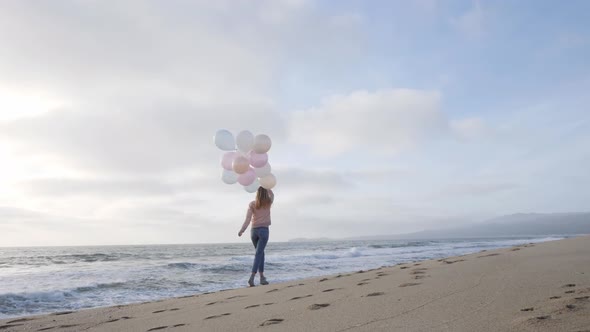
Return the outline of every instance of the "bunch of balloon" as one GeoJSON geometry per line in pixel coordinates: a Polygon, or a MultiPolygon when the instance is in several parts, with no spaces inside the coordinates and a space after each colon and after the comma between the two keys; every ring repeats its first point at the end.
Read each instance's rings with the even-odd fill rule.
{"type": "Polygon", "coordinates": [[[255,193],[260,186],[266,189],[272,189],[276,184],[276,178],[271,172],[271,167],[268,161],[268,153],[272,144],[271,140],[267,135],[261,134],[254,136],[251,132],[246,130],[242,131],[234,138],[233,134],[227,130],[223,129],[217,131],[214,138],[215,145],[223,151],[226,151],[221,158],[221,165],[223,169],[221,178],[224,183],[231,184],[240,183],[248,193],[255,193]]]}

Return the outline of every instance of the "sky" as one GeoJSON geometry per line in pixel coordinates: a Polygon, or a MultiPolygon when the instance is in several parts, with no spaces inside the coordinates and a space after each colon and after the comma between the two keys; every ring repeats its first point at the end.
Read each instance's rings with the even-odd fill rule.
{"type": "Polygon", "coordinates": [[[1,0],[0,6],[0,246],[87,245],[249,242],[237,236],[253,194],[221,182],[220,152],[212,142],[217,129],[268,134],[274,142],[268,157],[278,181],[270,239],[278,242],[299,237],[342,237],[402,233],[470,224],[506,214],[532,212],[547,213],[588,211],[590,196],[590,44],[589,1],[575,0],[560,2],[545,0],[500,1],[454,0],[376,1],[248,0],[188,1],[65,1],[1,0]]]}

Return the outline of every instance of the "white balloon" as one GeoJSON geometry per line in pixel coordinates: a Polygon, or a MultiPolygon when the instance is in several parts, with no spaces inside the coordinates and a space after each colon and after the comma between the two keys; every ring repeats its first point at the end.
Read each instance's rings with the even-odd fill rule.
{"type": "Polygon", "coordinates": [[[266,189],[272,189],[276,184],[276,178],[273,174],[269,174],[259,179],[260,183],[261,186],[266,189]]]}
{"type": "Polygon", "coordinates": [[[265,153],[269,151],[272,145],[272,143],[270,137],[266,135],[262,134],[258,135],[254,138],[253,148],[252,148],[256,153],[260,154],[265,153]]]}
{"type": "Polygon", "coordinates": [[[254,137],[252,133],[250,131],[244,130],[239,133],[236,137],[236,142],[238,150],[239,150],[244,153],[248,153],[251,150],[254,143],[254,137]]]}
{"type": "Polygon", "coordinates": [[[235,184],[238,180],[238,174],[235,173],[235,172],[224,169],[223,170],[222,177],[222,181],[227,184],[235,184]]]}
{"type": "Polygon", "coordinates": [[[256,179],[253,183],[247,186],[244,186],[244,190],[249,193],[253,193],[257,191],[260,186],[258,179],[256,179]]]}
{"type": "Polygon", "coordinates": [[[235,173],[239,174],[243,174],[247,172],[250,168],[249,161],[246,157],[239,155],[237,155],[234,159],[232,164],[232,168],[235,173]]]}
{"type": "Polygon", "coordinates": [[[263,167],[259,168],[254,168],[254,170],[256,174],[257,177],[261,178],[271,173],[271,165],[267,162],[263,167]]]}
{"type": "Polygon", "coordinates": [[[220,149],[224,151],[231,151],[235,150],[235,142],[233,134],[227,130],[223,129],[219,129],[216,133],[214,137],[214,141],[216,146],[220,149]]]}

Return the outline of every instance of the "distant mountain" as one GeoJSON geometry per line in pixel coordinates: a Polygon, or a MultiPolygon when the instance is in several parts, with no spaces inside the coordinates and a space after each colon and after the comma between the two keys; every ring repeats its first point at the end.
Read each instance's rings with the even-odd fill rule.
{"type": "MultiPolygon", "coordinates": [[[[413,233],[403,234],[381,235],[347,238],[350,240],[376,240],[399,239],[425,239],[448,238],[475,238],[498,237],[534,236],[555,235],[567,235],[590,234],[590,213],[585,212],[583,213],[558,213],[550,214],[528,213],[522,213],[503,216],[467,226],[434,230],[427,230],[413,233]]],[[[325,241],[330,239],[323,238],[321,239],[293,239],[300,241],[314,241],[321,240],[325,241]]]]}

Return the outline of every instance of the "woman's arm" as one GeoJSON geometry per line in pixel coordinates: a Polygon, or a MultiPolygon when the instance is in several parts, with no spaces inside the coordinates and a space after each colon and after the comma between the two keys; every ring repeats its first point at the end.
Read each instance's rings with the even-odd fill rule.
{"type": "Polygon", "coordinates": [[[241,236],[247,228],[249,226],[252,216],[253,211],[252,210],[252,205],[250,204],[248,208],[248,209],[245,221],[244,222],[240,231],[239,230],[238,236],[241,236]]]}

